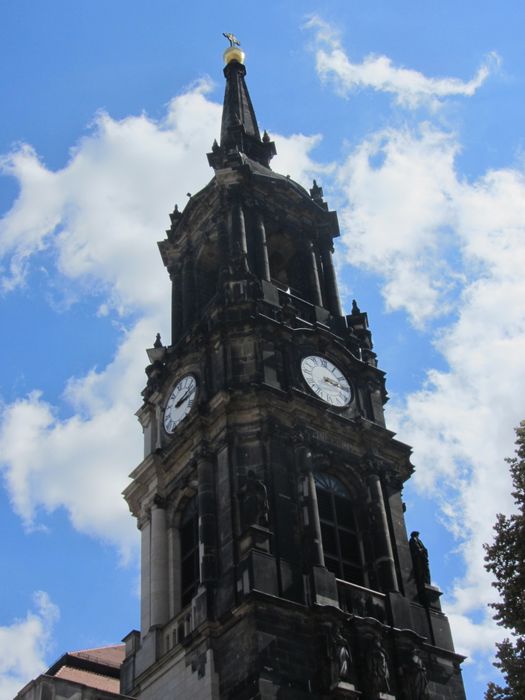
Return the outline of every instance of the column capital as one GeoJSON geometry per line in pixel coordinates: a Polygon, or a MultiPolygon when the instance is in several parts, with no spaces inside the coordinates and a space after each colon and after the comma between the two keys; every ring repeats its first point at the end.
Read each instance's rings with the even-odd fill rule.
{"type": "Polygon", "coordinates": [[[211,462],[214,458],[214,454],[210,448],[209,444],[203,441],[197,450],[194,455],[196,464],[204,462],[211,462]]]}
{"type": "Polygon", "coordinates": [[[164,509],[166,509],[167,505],[167,503],[166,498],[160,495],[161,494],[156,494],[153,499],[152,503],[151,504],[151,508],[164,509]]]}
{"type": "Polygon", "coordinates": [[[303,473],[313,473],[313,455],[311,450],[306,444],[302,443],[303,444],[296,444],[294,447],[297,458],[299,465],[299,467],[303,473]]]}

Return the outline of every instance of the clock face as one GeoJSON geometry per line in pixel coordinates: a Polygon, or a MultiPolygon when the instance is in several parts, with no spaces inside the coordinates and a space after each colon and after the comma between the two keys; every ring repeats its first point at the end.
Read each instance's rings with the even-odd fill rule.
{"type": "Polygon", "coordinates": [[[349,383],[339,368],[325,358],[315,355],[311,355],[303,358],[301,362],[301,370],[304,378],[310,389],[320,398],[328,404],[338,407],[345,407],[352,401],[352,391],[349,383]]]}
{"type": "Polygon", "coordinates": [[[191,409],[197,393],[197,382],[195,376],[188,374],[179,380],[176,384],[169,398],[164,411],[164,428],[167,433],[173,433],[181,421],[187,416],[191,409]]]}

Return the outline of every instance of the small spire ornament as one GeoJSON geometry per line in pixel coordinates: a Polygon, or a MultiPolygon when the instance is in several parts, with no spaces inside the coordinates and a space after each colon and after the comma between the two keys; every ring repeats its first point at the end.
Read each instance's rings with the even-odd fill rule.
{"type": "Polygon", "coordinates": [[[233,33],[224,33],[223,31],[223,35],[230,43],[230,47],[239,46],[240,46],[240,42],[233,33]]]}
{"type": "Polygon", "coordinates": [[[223,36],[229,41],[229,47],[225,50],[223,55],[224,61],[226,65],[234,61],[238,62],[240,64],[244,64],[244,60],[245,56],[244,51],[240,47],[240,42],[237,37],[233,34],[228,32],[223,32],[223,36]]]}

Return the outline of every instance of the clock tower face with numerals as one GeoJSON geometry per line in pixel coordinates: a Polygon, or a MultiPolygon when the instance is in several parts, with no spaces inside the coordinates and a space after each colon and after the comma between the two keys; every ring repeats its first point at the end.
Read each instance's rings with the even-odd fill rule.
{"type": "Polygon", "coordinates": [[[195,400],[197,392],[197,385],[195,377],[190,374],[177,381],[170,395],[164,410],[164,418],[163,423],[165,431],[169,434],[173,433],[177,427],[188,414],[190,412],[195,400]]]}
{"type": "Polygon", "coordinates": [[[214,178],[179,211],[176,207],[160,251],[171,285],[171,340],[150,347],[144,401],[137,414],[144,432],[145,454],[124,494],[141,532],[141,628],[125,637],[127,653],[121,672],[122,694],[145,700],[185,697],[215,700],[325,700],[329,698],[464,698],[459,657],[454,652],[447,619],[440,607],[438,589],[431,584],[426,550],[418,534],[408,537],[404,521],[403,486],[413,471],[409,448],[386,429],[383,410],[387,397],[384,374],[379,367],[366,314],[354,301],[349,314],[342,310],[333,258],[339,223],[315,180],[309,190],[269,168],[276,148],[266,132],[261,134],[245,80],[244,55],[234,35],[227,35],[232,45],[225,53],[226,86],[220,135],[207,156],[214,178]]]}
{"type": "Polygon", "coordinates": [[[301,369],[304,379],[311,390],[320,398],[327,403],[341,408],[346,406],[350,403],[352,395],[350,385],[348,381],[340,369],[329,360],[325,358],[313,355],[309,355],[302,360],[301,365],[301,369]]]}

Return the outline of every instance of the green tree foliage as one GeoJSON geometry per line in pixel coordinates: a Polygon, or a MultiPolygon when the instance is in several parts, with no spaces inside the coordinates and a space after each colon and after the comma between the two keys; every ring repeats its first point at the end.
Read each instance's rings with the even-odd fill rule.
{"type": "Polygon", "coordinates": [[[494,528],[496,537],[491,545],[486,545],[485,568],[495,576],[494,584],[500,595],[501,602],[491,604],[495,611],[494,619],[511,633],[511,638],[497,644],[497,649],[495,666],[502,672],[506,684],[505,688],[490,682],[485,696],[486,700],[525,700],[525,421],[522,421],[516,432],[516,456],[506,460],[509,464],[513,487],[512,495],[516,506],[515,514],[508,516],[499,514],[494,528]]]}

